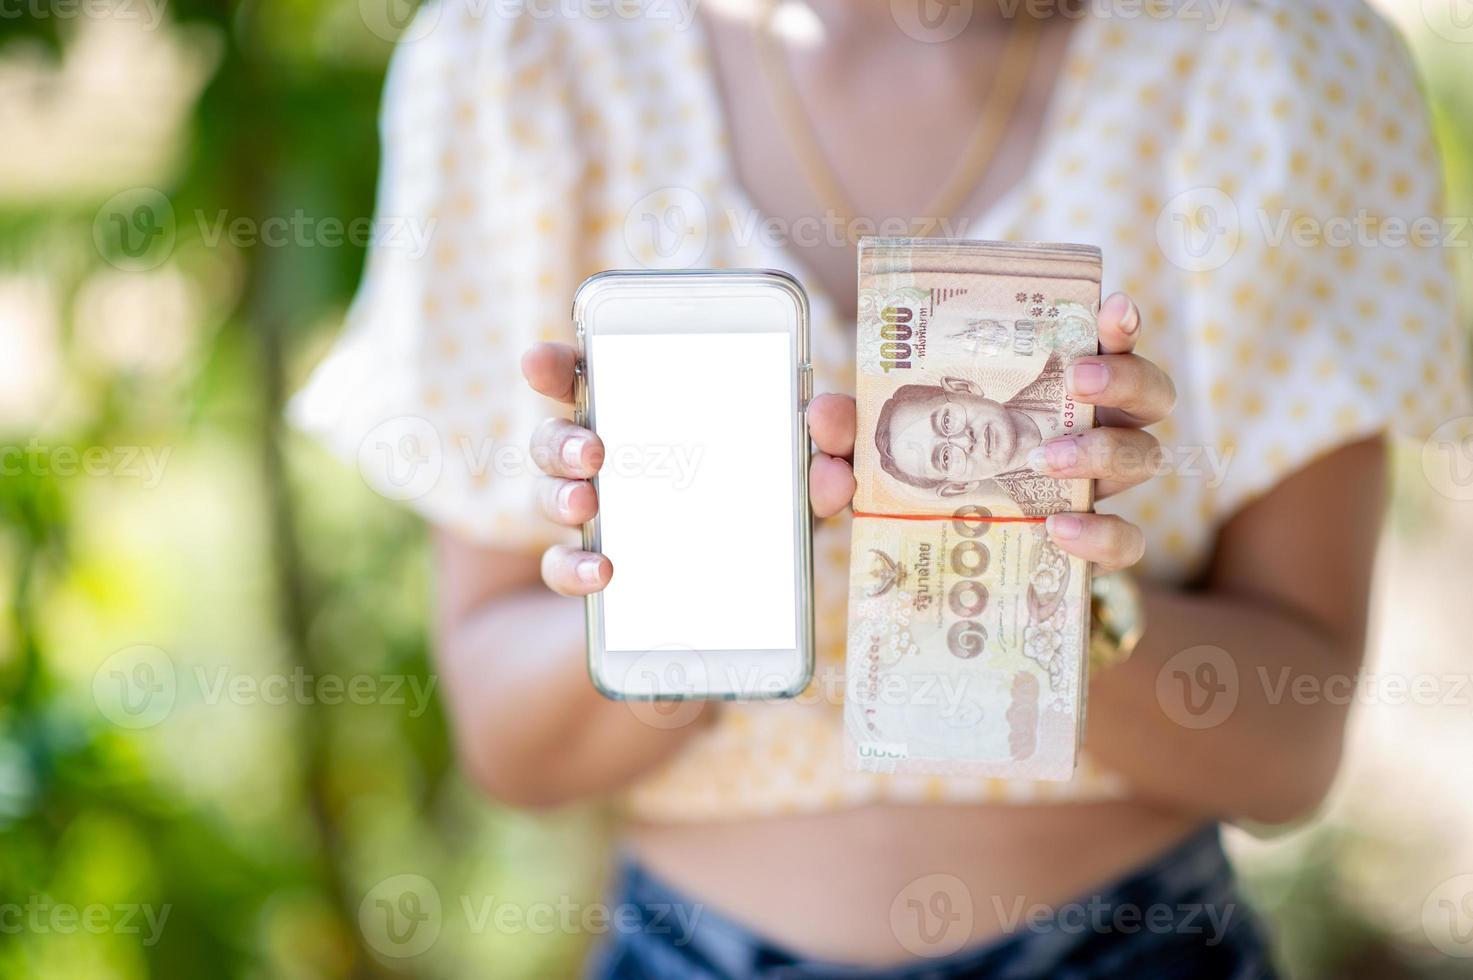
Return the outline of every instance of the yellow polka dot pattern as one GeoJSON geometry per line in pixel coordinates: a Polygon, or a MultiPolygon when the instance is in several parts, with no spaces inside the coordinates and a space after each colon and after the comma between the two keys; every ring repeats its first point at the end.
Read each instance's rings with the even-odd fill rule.
{"type": "MultiPolygon", "coordinates": [[[[1442,192],[1425,109],[1399,38],[1358,0],[1232,4],[1219,28],[1187,16],[1083,21],[1078,27],[1034,168],[1021,185],[967,227],[973,237],[1098,243],[1105,250],[1106,290],[1127,289],[1144,312],[1143,352],[1171,373],[1181,394],[1176,414],[1153,429],[1168,451],[1164,475],[1101,506],[1142,524],[1149,546],[1141,572],[1160,581],[1184,581],[1203,567],[1216,529],[1240,507],[1322,452],[1380,429],[1422,434],[1466,411],[1449,264],[1436,240],[1397,244],[1395,226],[1438,216],[1442,192]]],[[[516,365],[535,340],[571,340],[569,301],[578,281],[601,268],[770,266],[803,275],[801,250],[762,236],[760,219],[734,178],[704,35],[656,16],[591,18],[500,14],[471,0],[449,0],[420,11],[434,25],[397,52],[386,91],[380,224],[431,232],[422,249],[389,234],[375,246],[346,334],[293,406],[295,419],[361,467],[371,483],[475,540],[530,550],[567,536],[537,518],[524,446],[534,425],[556,407],[526,390],[516,365]],[[392,454],[368,451],[409,437],[439,453],[435,477],[405,493],[392,454]]],[[[1027,802],[1099,799],[1126,793],[1124,783],[1086,758],[1074,782],[1040,785],[983,779],[893,778],[844,771],[839,756],[849,522],[836,518],[816,528],[818,679],[797,703],[727,705],[719,722],[626,795],[627,808],[647,820],[694,820],[808,811],[882,801],[1027,802]]],[[[852,390],[852,331],[811,281],[816,390],[852,390]]]]}

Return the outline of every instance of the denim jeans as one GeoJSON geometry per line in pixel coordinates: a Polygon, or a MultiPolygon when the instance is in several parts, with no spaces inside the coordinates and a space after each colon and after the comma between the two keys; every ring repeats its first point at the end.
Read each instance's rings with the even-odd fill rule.
{"type": "Polygon", "coordinates": [[[1029,912],[999,939],[944,956],[914,960],[896,967],[872,969],[810,960],[775,945],[659,881],[632,862],[622,865],[614,902],[613,930],[590,964],[589,980],[737,980],[744,977],[771,980],[959,980],[965,978],[1087,980],[1110,977],[1158,980],[1243,980],[1274,977],[1261,924],[1240,895],[1216,825],[1210,825],[1148,864],[1072,902],[1029,912]]]}

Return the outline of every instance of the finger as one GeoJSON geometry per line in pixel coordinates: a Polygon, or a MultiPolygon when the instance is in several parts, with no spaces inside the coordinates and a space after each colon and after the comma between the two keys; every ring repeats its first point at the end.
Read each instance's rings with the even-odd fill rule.
{"type": "Polygon", "coordinates": [[[524,377],[535,391],[561,402],[568,403],[573,402],[575,369],[577,357],[575,350],[570,345],[551,342],[543,342],[534,345],[525,352],[521,361],[521,369],[524,377]]]}
{"type": "Polygon", "coordinates": [[[591,431],[564,419],[554,417],[545,420],[534,432],[530,446],[532,457],[538,468],[549,476],[587,479],[597,473],[604,459],[604,447],[598,436],[591,431]]]}
{"type": "Polygon", "coordinates": [[[553,522],[569,526],[578,526],[591,520],[597,511],[597,494],[591,484],[585,481],[554,478],[543,478],[539,483],[539,502],[543,515],[553,522]]]}
{"type": "Polygon", "coordinates": [[[1175,387],[1170,377],[1152,362],[1136,354],[1116,354],[1079,358],[1065,368],[1065,382],[1070,394],[1077,400],[1098,406],[1097,422],[1102,425],[1122,425],[1138,427],[1155,423],[1170,413],[1176,401],[1175,387]]]}
{"type": "Polygon", "coordinates": [[[1048,516],[1046,526],[1050,537],[1063,551],[1095,563],[1098,571],[1115,571],[1132,566],[1142,557],[1144,550],[1144,536],[1137,526],[1115,515],[1060,513],[1048,516]]]}
{"type": "Polygon", "coordinates": [[[542,557],[541,572],[544,583],[553,591],[567,596],[582,596],[600,591],[606,587],[612,575],[612,565],[605,556],[560,545],[549,548],[542,557]]]}
{"type": "Polygon", "coordinates": [[[815,515],[822,518],[834,515],[850,504],[856,489],[856,481],[850,464],[844,460],[822,453],[814,455],[811,463],[809,488],[811,504],[815,515]]]}
{"type": "Polygon", "coordinates": [[[1133,351],[1140,335],[1141,319],[1138,307],[1125,293],[1114,293],[1102,303],[1097,321],[1100,351],[1104,354],[1114,354],[1129,353],[1133,351]]]}
{"type": "Polygon", "coordinates": [[[846,395],[827,393],[815,397],[810,403],[808,409],[808,420],[809,430],[818,449],[825,454],[838,457],[851,457],[853,452],[856,432],[856,403],[854,398],[846,395]]]}
{"type": "Polygon", "coordinates": [[[1101,499],[1146,481],[1161,472],[1163,458],[1159,441],[1150,433],[1134,428],[1104,427],[1054,439],[1030,451],[1027,461],[1031,469],[1052,477],[1097,480],[1096,497],[1101,499]]]}

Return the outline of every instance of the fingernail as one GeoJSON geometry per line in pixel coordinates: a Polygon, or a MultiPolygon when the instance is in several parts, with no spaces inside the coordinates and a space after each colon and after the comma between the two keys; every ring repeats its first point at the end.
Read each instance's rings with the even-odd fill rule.
{"type": "Polygon", "coordinates": [[[564,464],[569,467],[582,469],[583,465],[583,453],[590,440],[585,436],[574,436],[565,441],[562,447],[561,454],[564,464]]]}
{"type": "Polygon", "coordinates": [[[571,506],[571,499],[579,484],[574,482],[565,483],[558,491],[556,503],[559,510],[564,513],[570,512],[571,506]]]}
{"type": "Polygon", "coordinates": [[[1129,307],[1120,322],[1120,330],[1127,335],[1132,335],[1136,333],[1140,325],[1140,315],[1139,310],[1133,301],[1128,301],[1129,307]]]}
{"type": "Polygon", "coordinates": [[[1101,307],[1101,316],[1114,319],[1121,324],[1121,328],[1127,333],[1133,332],[1133,328],[1126,328],[1125,324],[1133,305],[1127,295],[1123,293],[1115,293],[1110,296],[1101,307]]]}
{"type": "Polygon", "coordinates": [[[1077,463],[1079,454],[1076,440],[1072,437],[1063,437],[1046,443],[1030,450],[1027,457],[1027,465],[1037,473],[1060,472],[1069,470],[1077,463]]]}
{"type": "Polygon", "coordinates": [[[1083,362],[1069,365],[1066,369],[1066,386],[1073,395],[1088,395],[1098,393],[1106,387],[1109,379],[1109,372],[1106,366],[1097,362],[1083,362]]]}
{"type": "Polygon", "coordinates": [[[594,585],[598,584],[601,578],[602,559],[595,557],[580,560],[577,566],[577,577],[586,584],[594,585]]]}
{"type": "Polygon", "coordinates": [[[1051,537],[1060,540],[1070,540],[1078,538],[1082,530],[1082,522],[1076,515],[1065,513],[1059,513],[1047,516],[1046,528],[1051,537]]]}

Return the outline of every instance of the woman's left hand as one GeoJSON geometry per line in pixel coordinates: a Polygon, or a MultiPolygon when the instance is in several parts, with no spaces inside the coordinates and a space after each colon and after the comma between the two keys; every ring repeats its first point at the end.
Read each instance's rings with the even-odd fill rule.
{"type": "MultiPolygon", "coordinates": [[[[1066,367],[1065,383],[1073,399],[1096,406],[1096,428],[1047,441],[1029,454],[1029,465],[1041,473],[1060,478],[1097,480],[1096,499],[1102,499],[1143,482],[1155,475],[1161,460],[1158,441],[1143,428],[1168,416],[1177,397],[1172,379],[1155,364],[1133,352],[1141,332],[1141,316],[1135,303],[1123,293],[1115,293],[1102,304],[1098,320],[1100,354],[1077,359],[1066,367]]],[[[810,495],[814,511],[820,517],[833,515],[851,503],[855,489],[851,460],[855,439],[856,419],[854,399],[846,395],[826,394],[816,397],[809,406],[809,429],[817,448],[810,473],[810,495]]],[[[1133,566],[1142,557],[1145,539],[1139,527],[1115,515],[1063,513],[1048,518],[1048,533],[1061,549],[1092,562],[1104,572],[1133,566]]]]}

